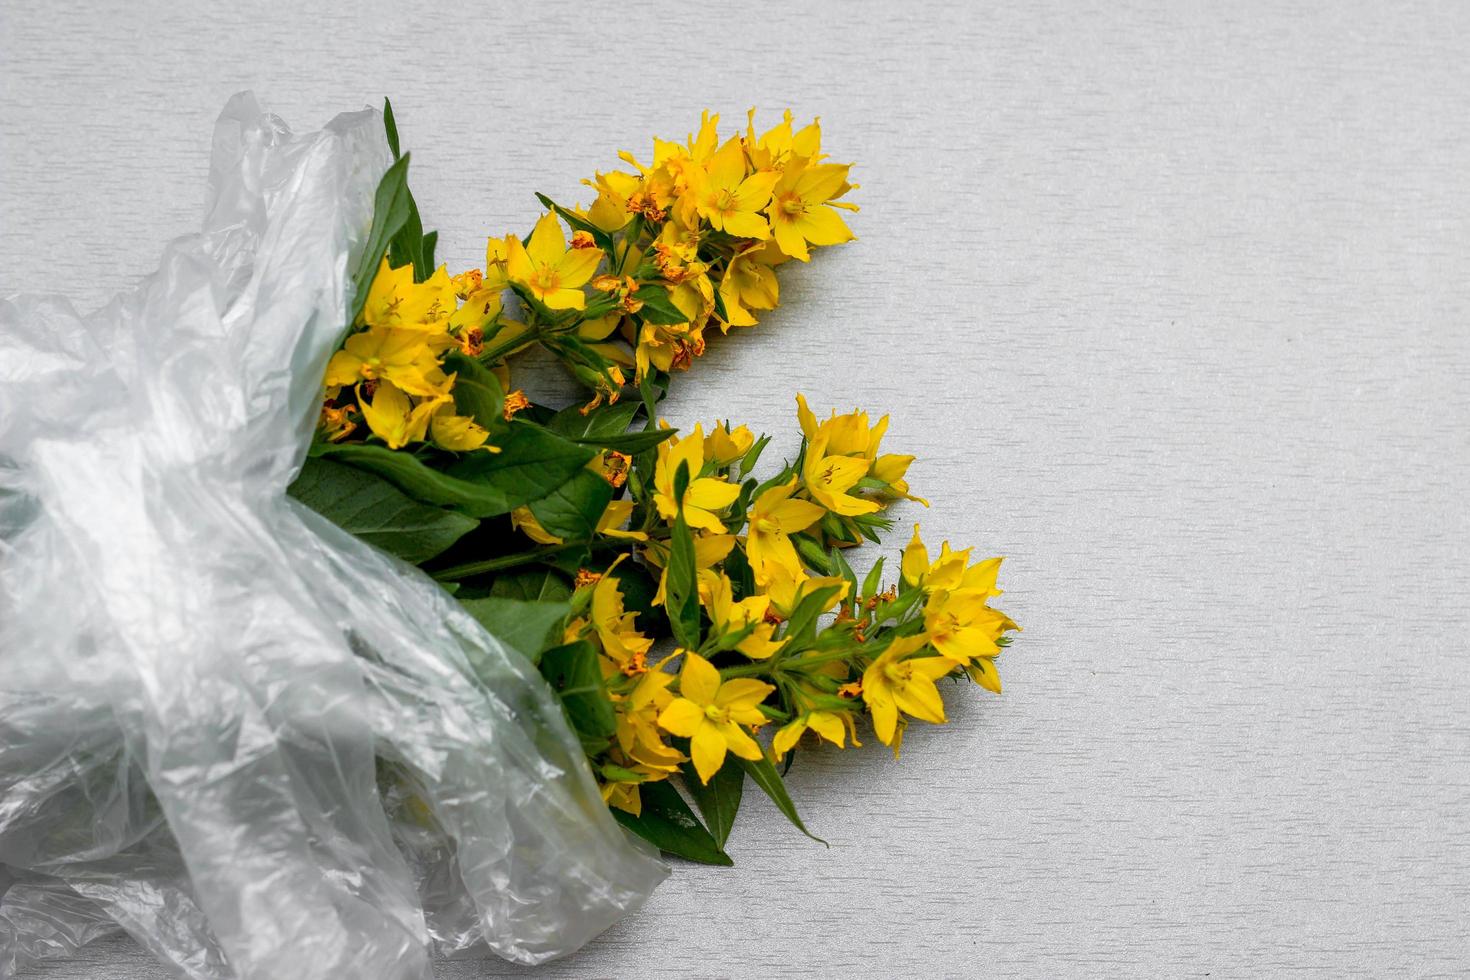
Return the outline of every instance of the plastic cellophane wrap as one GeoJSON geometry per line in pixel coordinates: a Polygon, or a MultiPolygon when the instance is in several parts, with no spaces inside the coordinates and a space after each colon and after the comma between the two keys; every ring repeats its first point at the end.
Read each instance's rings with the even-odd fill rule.
{"type": "Polygon", "coordinates": [[[217,124],[203,231],[170,244],[158,272],[93,315],[79,318],[63,300],[17,297],[0,303],[0,977],[121,928],[184,976],[206,978],[412,978],[431,976],[430,955],[489,949],[512,960],[534,963],[577,948],[644,900],[667,871],[611,819],[554,697],[535,670],[485,631],[428,577],[350,536],[285,496],[313,438],[324,366],[345,328],[354,292],[348,275],[371,225],[374,189],[390,161],[380,117],[371,110],[340,116],[320,132],[298,136],[244,94],[231,101],[217,124]]]}

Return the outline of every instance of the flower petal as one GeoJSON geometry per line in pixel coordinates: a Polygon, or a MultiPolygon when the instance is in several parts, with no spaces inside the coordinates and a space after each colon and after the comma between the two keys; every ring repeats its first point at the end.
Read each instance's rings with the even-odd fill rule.
{"type": "Polygon", "coordinates": [[[709,661],[696,653],[689,651],[685,655],[680,674],[680,693],[687,699],[700,706],[712,705],[721,685],[719,672],[709,661]]]}
{"type": "Polygon", "coordinates": [[[657,720],[660,727],[676,735],[691,737],[702,723],[706,720],[703,708],[686,698],[681,697],[673,700],[659,715],[657,720]]]}
{"type": "Polygon", "coordinates": [[[728,745],[726,737],[714,723],[705,719],[694,732],[691,741],[690,752],[691,758],[702,782],[707,783],[722,767],[726,754],[728,745]]]}

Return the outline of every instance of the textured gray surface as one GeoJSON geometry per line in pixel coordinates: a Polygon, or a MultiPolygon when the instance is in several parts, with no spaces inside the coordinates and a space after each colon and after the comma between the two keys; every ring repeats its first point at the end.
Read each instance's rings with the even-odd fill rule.
{"type": "MultiPolygon", "coordinates": [[[[1462,973],[1470,969],[1470,703],[1465,492],[1470,451],[1470,6],[1357,2],[1290,11],[1250,3],[1210,12],[1187,6],[948,3],[614,7],[559,3],[442,15],[407,4],[358,3],[329,14],[243,4],[4,5],[0,18],[0,290],[48,288],[94,303],[151,268],[163,242],[195,221],[212,119],[230,93],[248,86],[298,128],[391,94],[415,158],[415,188],[452,264],[477,264],[484,234],[530,226],[536,189],[572,199],[577,180],[653,134],[682,135],[706,105],[739,120],[749,104],[821,115],[835,157],[860,161],[856,242],[786,276],[784,309],[756,331],[716,344],[671,403],[676,422],[723,414],[793,439],[792,398],[892,410],[891,447],[920,455],[910,478],[935,506],[921,514],[927,532],[1007,555],[1005,606],[1028,630],[1001,662],[1005,696],[956,691],[947,728],[912,730],[899,763],[882,750],[807,754],[792,772],[792,791],[830,851],[793,834],[769,805],[754,802],[731,840],[736,870],[680,866],[644,911],[547,975],[1166,975],[1462,973]]],[[[48,972],[49,977],[160,977],[134,947],[112,943],[48,972]]],[[[445,966],[445,977],[496,976],[493,963],[445,966]]]]}

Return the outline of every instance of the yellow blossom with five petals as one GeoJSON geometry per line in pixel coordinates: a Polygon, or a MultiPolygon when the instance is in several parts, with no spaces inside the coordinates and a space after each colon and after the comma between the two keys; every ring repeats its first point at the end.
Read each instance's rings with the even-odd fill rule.
{"type": "Polygon", "coordinates": [[[739,494],[739,487],[719,477],[699,476],[705,465],[704,452],[704,433],[701,425],[697,425],[689,436],[668,439],[658,445],[654,482],[655,486],[654,503],[661,517],[670,522],[676,520],[681,508],[689,527],[722,533],[727,529],[716,514],[733,503],[739,494]],[[689,482],[682,499],[676,499],[674,484],[675,475],[681,464],[687,465],[689,482]]]}
{"type": "Polygon", "coordinates": [[[509,279],[526,287],[537,300],[551,309],[584,309],[586,298],[582,288],[592,277],[603,255],[598,248],[569,248],[560,220],[554,212],[547,212],[537,223],[528,242],[524,244],[513,238],[509,240],[506,268],[509,279]]]}
{"type": "Polygon", "coordinates": [[[679,677],[679,695],[659,714],[658,723],[667,732],[690,739],[690,756],[702,782],[707,783],[723,765],[727,752],[752,761],[762,758],[762,750],[744,726],[759,726],[766,720],[758,705],[775,690],[774,686],[751,678],[737,678],[723,682],[717,669],[697,653],[686,651],[679,677]]]}
{"type": "Polygon", "coordinates": [[[927,645],[930,639],[923,633],[893,640],[885,651],[865,669],[862,679],[862,696],[872,715],[875,733],[882,743],[895,746],[900,712],[936,724],[946,722],[944,705],[934,681],[954,670],[954,662],[939,656],[909,658],[911,654],[927,645]]]}

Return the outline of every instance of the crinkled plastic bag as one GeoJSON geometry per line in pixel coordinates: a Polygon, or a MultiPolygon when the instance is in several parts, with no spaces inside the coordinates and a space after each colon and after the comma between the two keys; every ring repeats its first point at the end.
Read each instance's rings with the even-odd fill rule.
{"type": "Polygon", "coordinates": [[[324,367],[346,324],[352,290],[347,271],[367,236],[375,188],[390,158],[375,112],[341,115],[320,132],[298,137],[244,94],[229,103],[217,125],[204,230],[169,246],[158,273],[89,318],[52,299],[18,298],[0,304],[0,977],[122,928],[185,976],[207,978],[414,978],[431,976],[430,955],[488,948],[508,959],[534,963],[575,949],[646,899],[667,869],[608,816],[576,740],[541,677],[421,573],[346,534],[285,496],[312,439],[324,367]]]}

